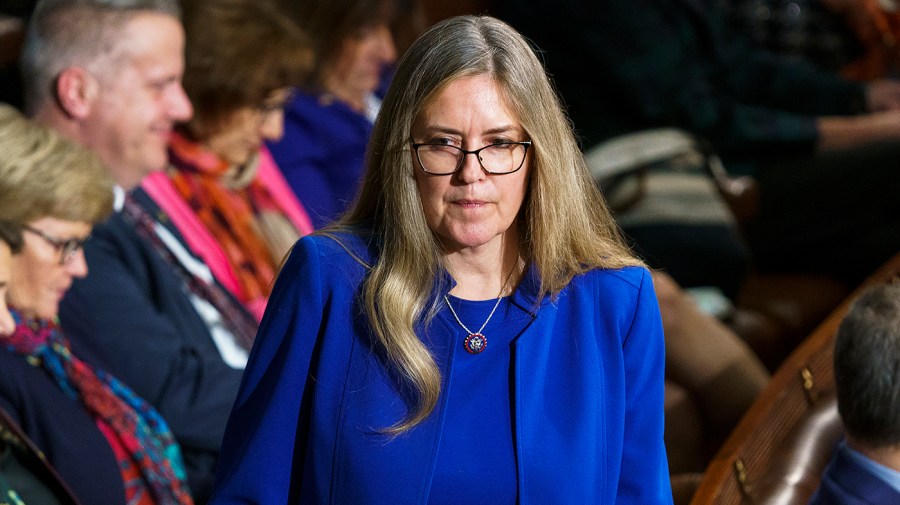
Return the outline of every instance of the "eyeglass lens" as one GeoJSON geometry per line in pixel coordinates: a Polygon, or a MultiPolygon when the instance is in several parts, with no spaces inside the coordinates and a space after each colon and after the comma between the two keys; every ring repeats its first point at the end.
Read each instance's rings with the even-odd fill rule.
{"type": "Polygon", "coordinates": [[[494,174],[504,174],[513,172],[522,167],[527,149],[528,143],[499,143],[486,146],[474,151],[465,151],[456,146],[436,144],[421,144],[416,146],[417,155],[422,168],[427,172],[441,175],[455,173],[464,163],[466,154],[475,154],[482,167],[488,172],[494,174]]]}

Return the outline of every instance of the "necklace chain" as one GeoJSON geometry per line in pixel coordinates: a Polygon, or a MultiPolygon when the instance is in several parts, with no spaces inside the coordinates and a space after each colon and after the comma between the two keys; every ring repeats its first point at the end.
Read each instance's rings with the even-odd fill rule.
{"type": "Polygon", "coordinates": [[[482,335],[481,333],[493,316],[500,303],[504,291],[507,287],[515,270],[515,266],[510,272],[501,288],[496,301],[488,317],[481,326],[478,331],[473,332],[468,328],[466,327],[457,314],[450,303],[447,295],[444,295],[444,300],[458,324],[470,335],[482,335]]]}

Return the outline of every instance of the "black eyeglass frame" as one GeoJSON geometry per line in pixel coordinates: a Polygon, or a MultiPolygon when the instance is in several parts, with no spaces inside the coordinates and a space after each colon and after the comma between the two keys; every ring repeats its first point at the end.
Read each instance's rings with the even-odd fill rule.
{"type": "Polygon", "coordinates": [[[438,176],[452,175],[458,172],[465,163],[466,156],[470,154],[474,154],[482,169],[487,173],[493,175],[505,175],[514,173],[520,170],[524,165],[528,150],[534,143],[529,140],[516,142],[498,142],[487,145],[475,150],[465,150],[459,147],[447,144],[427,143],[417,143],[410,141],[410,144],[414,151],[420,168],[427,174],[438,176]],[[525,150],[520,165],[514,170],[507,172],[495,172],[485,168],[479,155],[482,150],[503,145],[519,145],[523,146],[525,150]],[[464,154],[459,159],[458,165],[452,172],[442,173],[431,172],[426,169],[419,155],[418,149],[423,146],[449,147],[457,150],[464,154]]]}
{"type": "Polygon", "coordinates": [[[81,239],[75,238],[64,240],[52,236],[43,231],[28,225],[22,225],[22,229],[32,233],[40,237],[55,248],[59,252],[60,256],[59,266],[63,266],[69,262],[79,250],[83,249],[89,237],[81,239]]]}

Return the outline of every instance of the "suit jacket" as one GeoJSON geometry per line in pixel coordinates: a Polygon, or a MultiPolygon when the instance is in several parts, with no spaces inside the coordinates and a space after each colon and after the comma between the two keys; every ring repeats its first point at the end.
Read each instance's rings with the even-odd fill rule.
{"type": "Polygon", "coordinates": [[[810,501],[810,505],[877,505],[900,504],[900,493],[880,478],[876,476],[850,456],[843,445],[836,452],[828,466],[818,489],[810,501]]]}
{"type": "MultiPolygon", "coordinates": [[[[242,370],[229,367],[222,359],[205,323],[191,302],[187,288],[174,270],[119,212],[106,222],[95,227],[85,249],[90,275],[75,281],[60,305],[60,321],[77,355],[114,375],[151,403],[165,418],[182,448],[190,487],[197,500],[202,503],[211,491],[214,469],[227,418],[239,386],[242,370]]],[[[162,223],[172,225],[166,217],[141,189],[133,192],[134,198],[162,223]]],[[[176,229],[168,226],[175,236],[180,237],[176,229]]]]}
{"type": "MultiPolygon", "coordinates": [[[[330,237],[306,236],[298,242],[281,272],[262,323],[226,433],[212,503],[217,505],[242,503],[427,504],[442,432],[460,427],[444,425],[445,407],[455,368],[452,349],[461,344],[460,329],[448,314],[415,328],[442,371],[442,394],[432,415],[406,434],[392,438],[377,431],[404,418],[408,399],[397,386],[395,373],[372,343],[367,320],[358,306],[358,288],[366,272],[359,260],[372,264],[377,255],[358,237],[344,235],[340,244],[330,237]]],[[[512,408],[512,433],[479,433],[469,439],[475,453],[482,436],[510,437],[515,445],[518,504],[529,505],[608,503],[644,505],[672,503],[663,435],[664,344],[658,307],[649,273],[640,267],[615,271],[595,270],[575,278],[555,301],[537,300],[538,278],[532,269],[511,298],[510,309],[532,321],[514,340],[509,403],[496,408],[512,408]]],[[[454,503],[453,497],[440,496],[442,503],[454,503]]],[[[478,481],[459,484],[478,487],[478,481]]]]}

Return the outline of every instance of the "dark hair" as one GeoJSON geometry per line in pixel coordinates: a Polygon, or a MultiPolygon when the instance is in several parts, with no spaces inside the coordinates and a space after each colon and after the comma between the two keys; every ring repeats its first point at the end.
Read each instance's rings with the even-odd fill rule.
{"type": "Polygon", "coordinates": [[[194,115],[188,127],[190,135],[201,140],[216,132],[231,113],[243,107],[259,107],[274,91],[299,84],[310,70],[313,57],[308,39],[274,0],[185,0],[183,4],[183,18],[186,34],[184,88],[194,108],[194,115]]]}
{"type": "Polygon", "coordinates": [[[327,62],[335,61],[344,41],[351,37],[356,37],[363,29],[383,23],[389,26],[393,26],[397,14],[396,0],[282,0],[283,4],[296,22],[310,37],[315,54],[315,62],[311,73],[303,84],[307,88],[314,90],[320,89],[323,69],[327,62]]]}
{"type": "Polygon", "coordinates": [[[900,444],[900,284],[895,283],[876,286],[867,290],[856,299],[841,324],[835,338],[834,369],[839,411],[848,434],[856,440],[874,447],[882,447],[900,444]]]}

